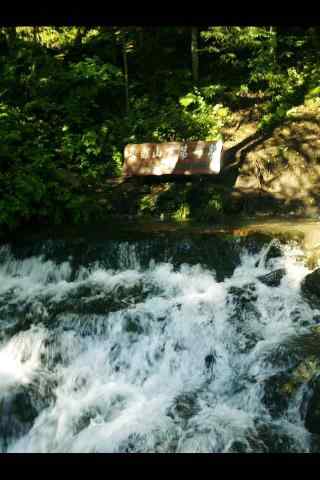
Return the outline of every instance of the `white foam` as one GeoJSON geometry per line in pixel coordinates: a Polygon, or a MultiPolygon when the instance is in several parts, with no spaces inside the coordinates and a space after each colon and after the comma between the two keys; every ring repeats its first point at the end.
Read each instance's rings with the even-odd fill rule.
{"type": "MultiPolygon", "coordinates": [[[[82,285],[95,285],[101,289],[101,295],[112,291],[119,286],[129,287],[140,283],[153,287],[143,300],[124,309],[102,315],[106,330],[97,333],[89,330],[94,315],[86,319],[87,335],[80,331],[65,313],[63,325],[72,327],[58,329],[59,344],[55,347],[64,361],[57,364],[52,372],[58,382],[55,403],[41,412],[29,432],[9,446],[10,452],[107,452],[116,451],[130,434],[140,434],[144,451],[166,451],[177,434],[176,451],[225,451],[234,439],[244,434],[249,427],[253,429],[253,416],[263,416],[265,410],[261,403],[259,379],[269,372],[264,362],[266,350],[303,327],[292,321],[291,311],[298,307],[303,310],[304,320],[312,317],[312,311],[300,298],[299,285],[307,270],[297,259],[297,252],[288,247],[284,257],[272,261],[275,268],[286,268],[287,273],[278,288],[268,287],[257,280],[257,276],[268,272],[258,255],[243,253],[241,262],[231,277],[220,283],[215,280],[215,272],[206,270],[199,266],[183,265],[176,271],[170,263],[154,264],[142,271],[137,253],[131,263],[123,260],[124,267],[118,270],[107,270],[98,265],[80,271],[77,277],[71,281],[71,267],[68,262],[58,265],[39,256],[19,261],[12,258],[0,267],[0,294],[16,288],[15,301],[34,300],[37,304],[37,313],[45,319],[44,310],[48,296],[57,303],[82,285]],[[243,332],[237,333],[237,324],[230,323],[234,308],[227,290],[232,286],[242,287],[251,282],[255,284],[258,298],[255,305],[259,314],[247,317],[243,332]],[[170,419],[167,413],[175,398],[187,391],[196,397],[200,410],[189,420],[170,419]],[[240,336],[251,331],[261,338],[249,353],[239,352],[240,336]],[[205,357],[212,352],[216,355],[212,377],[205,366],[205,357]],[[128,328],[128,317],[139,323],[139,332],[128,328]],[[250,383],[244,380],[247,374],[257,378],[250,383]]],[[[0,351],[0,391],[4,392],[11,383],[27,383],[41,368],[40,356],[50,332],[41,325],[19,333],[4,343],[0,351]]]]}

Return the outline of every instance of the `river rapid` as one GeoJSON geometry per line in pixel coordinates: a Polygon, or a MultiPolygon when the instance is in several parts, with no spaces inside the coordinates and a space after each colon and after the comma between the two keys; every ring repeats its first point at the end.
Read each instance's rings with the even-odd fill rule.
{"type": "Polygon", "coordinates": [[[301,361],[291,340],[302,337],[320,322],[320,312],[305,302],[300,291],[301,281],[309,271],[303,260],[303,253],[296,243],[253,237],[244,238],[228,235],[171,236],[163,234],[135,239],[87,238],[23,239],[0,246],[0,451],[6,452],[312,452],[312,436],[304,426],[304,404],[309,386],[303,382],[285,402],[273,389],[273,379],[291,370],[301,361]],[[277,269],[284,269],[284,274],[276,286],[265,284],[259,278],[277,269]]]}

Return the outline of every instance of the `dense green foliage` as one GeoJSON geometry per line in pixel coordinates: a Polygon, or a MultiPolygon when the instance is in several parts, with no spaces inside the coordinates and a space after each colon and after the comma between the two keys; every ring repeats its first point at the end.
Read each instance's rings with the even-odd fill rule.
{"type": "Polygon", "coordinates": [[[191,50],[191,27],[144,28],[140,27],[7,27],[0,30],[0,226],[14,227],[33,218],[57,222],[86,220],[95,210],[84,194],[86,186],[109,176],[118,176],[121,172],[123,147],[129,142],[203,139],[207,140],[220,138],[222,127],[230,122],[231,112],[248,99],[262,99],[259,105],[261,116],[259,128],[266,130],[274,128],[294,105],[301,103],[306,95],[315,96],[320,94],[320,70],[318,56],[320,44],[320,28],[208,27],[193,29],[193,46],[191,50]],[[191,66],[199,65],[199,73],[191,66]],[[196,40],[198,49],[193,48],[196,40]]]}

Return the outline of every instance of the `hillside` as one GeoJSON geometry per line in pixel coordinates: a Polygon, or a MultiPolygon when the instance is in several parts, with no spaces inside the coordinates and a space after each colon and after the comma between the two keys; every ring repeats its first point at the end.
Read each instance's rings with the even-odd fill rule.
{"type": "MultiPolygon", "coordinates": [[[[237,152],[237,177],[234,184],[235,188],[247,193],[251,191],[258,192],[268,198],[280,202],[286,208],[297,214],[311,215],[319,213],[319,192],[320,166],[319,162],[320,140],[320,102],[307,99],[305,103],[291,110],[286,121],[279,127],[275,129],[269,137],[256,140],[252,143],[237,152]],[[243,151],[243,158],[240,158],[243,151]]],[[[254,122],[246,122],[237,134],[237,143],[254,132],[254,122]]],[[[234,146],[234,137],[228,146],[234,146]]]]}
{"type": "Polygon", "coordinates": [[[307,100],[305,103],[291,110],[286,120],[269,135],[260,136],[257,132],[258,114],[252,109],[236,111],[229,128],[224,130],[225,141],[224,168],[222,173],[216,177],[209,176],[181,178],[137,178],[108,180],[98,185],[89,185],[88,190],[95,200],[95,205],[103,209],[103,215],[150,216],[157,218],[172,218],[178,220],[214,220],[225,214],[288,214],[312,216],[320,214],[320,190],[319,183],[320,169],[319,158],[320,136],[320,103],[315,100],[307,100]]]}
{"type": "Polygon", "coordinates": [[[283,28],[278,26],[248,27],[118,27],[23,27],[0,27],[0,129],[2,141],[0,147],[0,234],[25,226],[83,224],[109,221],[111,216],[203,221],[216,222],[222,215],[318,215],[318,172],[320,68],[319,62],[320,32],[318,27],[297,27],[283,28]],[[124,150],[126,144],[214,141],[224,140],[224,170],[217,176],[126,179],[121,176],[124,150]]]}

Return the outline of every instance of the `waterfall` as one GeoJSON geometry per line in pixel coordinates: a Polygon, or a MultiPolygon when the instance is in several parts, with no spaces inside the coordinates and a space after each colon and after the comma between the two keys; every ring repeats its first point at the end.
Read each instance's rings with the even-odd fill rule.
{"type": "Polygon", "coordinates": [[[43,245],[38,251],[16,252],[9,245],[0,248],[0,447],[3,452],[231,452],[310,451],[310,435],[304,427],[302,409],[303,385],[290,397],[281,414],[265,400],[270,379],[290,369],[295,361],[295,353],[290,350],[290,338],[304,334],[316,321],[315,311],[300,296],[300,282],[308,271],[301,259],[299,248],[291,245],[281,245],[281,255],[267,259],[274,242],[252,251],[234,239],[229,245],[214,238],[207,241],[206,257],[188,261],[198,240],[176,240],[174,245],[145,242],[107,241],[91,251],[83,249],[76,259],[68,250],[59,257],[57,243],[43,245]],[[278,268],[285,268],[285,275],[277,287],[262,284],[258,277],[278,268]],[[223,252],[223,246],[237,258],[227,271],[222,272],[219,257],[223,252]]]}

